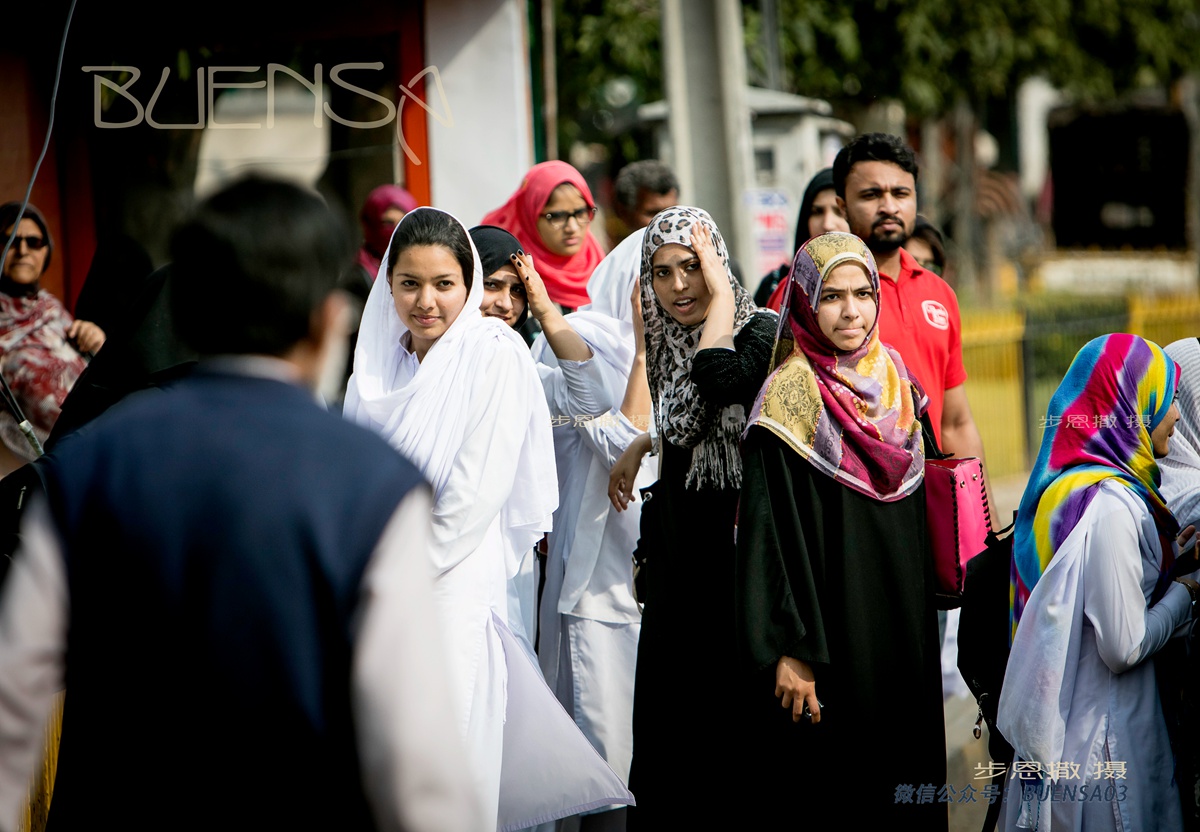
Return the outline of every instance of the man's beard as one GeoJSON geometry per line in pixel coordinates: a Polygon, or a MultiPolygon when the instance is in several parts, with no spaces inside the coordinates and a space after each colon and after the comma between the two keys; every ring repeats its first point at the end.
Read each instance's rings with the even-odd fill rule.
{"type": "Polygon", "coordinates": [[[881,232],[877,230],[877,226],[885,220],[876,221],[873,225],[869,236],[865,238],[868,248],[875,254],[890,254],[905,244],[911,235],[909,230],[899,218],[890,217],[886,219],[900,224],[901,228],[895,231],[881,232]]]}

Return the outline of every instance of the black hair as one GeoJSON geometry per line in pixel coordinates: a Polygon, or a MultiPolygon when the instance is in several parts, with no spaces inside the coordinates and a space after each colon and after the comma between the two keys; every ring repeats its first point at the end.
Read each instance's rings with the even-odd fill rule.
{"type": "Polygon", "coordinates": [[[680,187],[677,179],[672,170],[665,164],[655,159],[648,159],[631,163],[623,167],[618,173],[615,180],[615,192],[618,203],[632,210],[637,205],[639,194],[642,190],[664,196],[673,190],[678,192],[680,187]]]}
{"type": "Polygon", "coordinates": [[[203,201],[174,235],[171,243],[172,269],[171,309],[180,338],[201,354],[283,354],[312,333],[312,315],[336,288],[354,253],[345,221],[333,212],[319,195],[291,183],[251,176],[228,187],[203,201]]]}
{"type": "MultiPolygon", "coordinates": [[[[514,235],[502,228],[490,225],[479,225],[470,229],[469,233],[478,253],[483,277],[487,279],[505,266],[511,266],[510,255],[523,253],[520,243],[514,235]]],[[[523,310],[513,326],[514,329],[519,329],[524,325],[530,314],[530,307],[527,298],[523,310]]]]}
{"type": "MultiPolygon", "coordinates": [[[[38,209],[31,204],[27,204],[21,219],[30,219],[38,226],[47,244],[47,251],[43,266],[43,274],[49,268],[54,250],[54,244],[45,219],[38,209]]],[[[18,200],[0,205],[0,233],[12,230],[15,225],[21,204],[18,200]]],[[[7,241],[7,235],[0,242],[0,249],[7,241]]]]}
{"type": "Polygon", "coordinates": [[[447,213],[433,208],[420,208],[406,214],[397,227],[391,242],[387,268],[389,282],[400,253],[414,246],[441,246],[449,250],[461,267],[466,288],[470,291],[473,280],[474,258],[467,233],[460,223],[447,213]]]}
{"type": "Polygon", "coordinates": [[[933,261],[937,268],[939,275],[944,275],[946,264],[946,256],[943,236],[938,228],[922,215],[918,215],[910,238],[916,238],[928,243],[933,255],[933,261]]]}
{"type": "Polygon", "coordinates": [[[876,132],[858,135],[839,151],[833,163],[833,185],[838,196],[845,199],[845,186],[850,169],[859,162],[874,161],[891,162],[912,175],[915,183],[918,177],[918,166],[915,153],[901,138],[890,134],[876,132]]]}

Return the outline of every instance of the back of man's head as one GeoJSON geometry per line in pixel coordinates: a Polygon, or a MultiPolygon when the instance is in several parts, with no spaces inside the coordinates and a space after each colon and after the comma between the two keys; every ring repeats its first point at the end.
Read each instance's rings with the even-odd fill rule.
{"type": "Polygon", "coordinates": [[[654,159],[648,159],[631,163],[625,166],[618,172],[615,182],[616,199],[624,207],[631,210],[637,206],[639,194],[642,191],[662,196],[679,190],[679,183],[673,172],[666,164],[654,159]]]}
{"type": "Polygon", "coordinates": [[[176,231],[171,244],[173,267],[171,294],[173,315],[181,338],[203,355],[242,354],[282,355],[312,333],[313,314],[336,287],[354,251],[344,223],[315,192],[281,181],[250,176],[202,201],[188,221],[176,231]]]}
{"type": "Polygon", "coordinates": [[[918,179],[918,165],[914,151],[900,138],[890,134],[876,132],[857,135],[838,152],[833,164],[833,179],[835,191],[839,197],[845,199],[845,185],[851,168],[859,162],[874,161],[889,162],[912,174],[914,182],[918,179]]]}

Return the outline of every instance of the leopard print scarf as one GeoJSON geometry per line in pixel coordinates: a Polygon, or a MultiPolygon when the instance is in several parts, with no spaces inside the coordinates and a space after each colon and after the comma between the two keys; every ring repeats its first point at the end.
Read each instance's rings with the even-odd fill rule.
{"type": "Polygon", "coordinates": [[[673,243],[690,246],[692,224],[702,223],[708,227],[735,294],[735,311],[733,329],[735,335],[757,309],[751,297],[730,273],[728,252],[722,236],[708,213],[699,208],[676,206],[658,214],[647,229],[643,245],[641,275],[641,293],[647,351],[647,372],[660,442],[664,440],[693,450],[692,461],[684,482],[688,489],[741,487],[740,437],[746,426],[745,408],[740,404],[719,408],[704,401],[690,378],[692,362],[703,331],[704,322],[689,326],[678,323],[659,301],[653,289],[652,263],[655,252],[664,245],[673,243]]]}

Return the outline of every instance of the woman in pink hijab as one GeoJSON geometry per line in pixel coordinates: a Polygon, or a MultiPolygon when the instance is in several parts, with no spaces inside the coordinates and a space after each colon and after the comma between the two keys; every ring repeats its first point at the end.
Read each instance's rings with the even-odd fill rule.
{"type": "Polygon", "coordinates": [[[366,283],[368,290],[378,272],[383,253],[387,248],[396,224],[408,213],[418,206],[417,200],[406,190],[396,185],[381,185],[372,190],[364,203],[360,216],[363,231],[364,243],[358,254],[357,261],[366,274],[366,283]]]}
{"type": "Polygon", "coordinates": [[[572,165],[559,161],[549,161],[535,165],[524,178],[521,185],[505,204],[484,217],[481,224],[499,226],[515,236],[526,252],[533,256],[534,266],[542,278],[552,301],[572,310],[589,303],[586,287],[591,274],[605,254],[589,229],[596,210],[592,194],[582,175],[572,165]]]}
{"type": "Polygon", "coordinates": [[[370,192],[363,205],[360,215],[364,241],[357,255],[357,268],[351,270],[342,279],[340,288],[352,295],[358,302],[358,312],[352,313],[353,328],[350,334],[350,352],[337,393],[331,397],[335,403],[340,400],[353,369],[353,353],[357,344],[359,318],[380,268],[383,253],[387,250],[395,227],[406,214],[418,207],[417,199],[405,189],[393,184],[385,184],[377,187],[370,192]]]}

